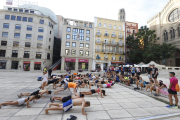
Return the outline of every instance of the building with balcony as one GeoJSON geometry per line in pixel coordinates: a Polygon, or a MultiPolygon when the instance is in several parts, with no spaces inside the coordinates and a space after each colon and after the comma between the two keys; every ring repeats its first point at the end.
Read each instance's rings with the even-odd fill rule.
{"type": "Polygon", "coordinates": [[[104,68],[105,67],[113,65],[114,66],[122,64],[124,64],[125,56],[124,58],[123,52],[124,54],[125,34],[125,24],[123,21],[115,20],[108,19],[104,18],[95,17],[94,20],[94,48],[93,54],[94,52],[93,58],[93,62],[92,67],[95,71],[95,69],[99,69],[103,70],[104,68]]]}
{"type": "MultiPolygon", "coordinates": [[[[61,66],[61,70],[63,71],[68,69],[71,70],[92,70],[93,53],[94,39],[94,23],[92,22],[77,20],[73,19],[63,18],[62,21],[62,28],[61,51],[61,60],[62,58],[61,66]]],[[[102,34],[97,33],[97,36],[99,36],[102,34]]],[[[61,24],[60,21],[59,24],[61,24]]]]}
{"type": "Polygon", "coordinates": [[[54,36],[54,26],[56,25],[57,21],[53,20],[53,18],[44,14],[44,13],[49,12],[47,13],[51,13],[53,12],[46,8],[43,8],[44,11],[39,10],[30,8],[20,7],[5,6],[5,8],[0,10],[0,44],[0,69],[4,69],[8,70],[13,69],[17,69],[22,70],[20,69],[33,70],[40,70],[41,68],[48,67],[53,64],[52,63],[53,50],[54,36]]]}
{"type": "MultiPolygon", "coordinates": [[[[155,30],[157,37],[159,37],[159,41],[158,39],[157,43],[158,44],[168,43],[174,45],[179,49],[180,49],[180,1],[178,0],[169,0],[169,1],[165,6],[159,13],[155,15],[150,19],[147,22],[148,26],[150,30],[155,30]]],[[[176,66],[180,67],[180,50],[177,50],[173,58],[169,59],[162,60],[160,63],[161,64],[163,64],[167,66],[176,66]]]]}

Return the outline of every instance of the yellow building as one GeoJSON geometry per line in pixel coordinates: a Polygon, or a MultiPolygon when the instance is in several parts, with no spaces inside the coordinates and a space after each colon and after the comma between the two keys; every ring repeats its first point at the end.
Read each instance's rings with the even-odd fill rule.
{"type": "Polygon", "coordinates": [[[125,56],[123,55],[125,48],[124,49],[125,39],[125,22],[123,21],[114,20],[102,18],[96,17],[94,19],[94,37],[95,44],[94,48],[95,50],[94,55],[93,68],[95,69],[99,69],[103,70],[105,66],[106,67],[111,66],[115,66],[119,65],[124,64],[125,56]]]}

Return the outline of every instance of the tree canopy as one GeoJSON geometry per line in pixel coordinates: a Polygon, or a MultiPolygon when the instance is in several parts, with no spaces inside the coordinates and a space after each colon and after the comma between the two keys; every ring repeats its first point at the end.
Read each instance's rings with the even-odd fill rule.
{"type": "Polygon", "coordinates": [[[165,43],[161,44],[157,44],[157,40],[159,39],[156,35],[154,30],[150,30],[145,26],[140,28],[138,33],[136,33],[137,38],[136,36],[135,38],[134,35],[129,35],[126,40],[126,44],[129,49],[125,54],[128,56],[129,60],[129,62],[134,63],[141,63],[139,62],[149,63],[150,61],[154,61],[167,59],[173,56],[176,50],[176,47],[170,44],[165,43]]]}

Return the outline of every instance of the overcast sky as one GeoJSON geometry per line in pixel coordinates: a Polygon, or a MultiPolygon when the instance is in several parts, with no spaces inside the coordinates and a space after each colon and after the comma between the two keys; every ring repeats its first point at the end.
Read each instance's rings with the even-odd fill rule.
{"type": "MultiPolygon", "coordinates": [[[[41,6],[46,7],[52,10],[55,14],[60,15],[64,16],[63,17],[76,19],[88,21],[94,21],[94,17],[100,17],[112,19],[117,20],[118,18],[118,13],[119,9],[124,8],[126,13],[126,21],[135,22],[139,23],[139,27],[145,25],[147,25],[147,21],[156,14],[162,10],[169,0],[26,0],[29,1],[34,1],[38,2],[38,5],[41,6]]],[[[0,7],[1,9],[3,4],[4,6],[7,0],[0,0],[0,7]]]]}

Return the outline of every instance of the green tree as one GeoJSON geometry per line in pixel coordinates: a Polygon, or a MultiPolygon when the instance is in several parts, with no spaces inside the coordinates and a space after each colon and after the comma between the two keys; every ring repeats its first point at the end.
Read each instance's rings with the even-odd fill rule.
{"type": "Polygon", "coordinates": [[[175,46],[174,46],[170,44],[164,43],[160,45],[161,44],[157,44],[157,40],[159,39],[156,35],[154,30],[150,30],[145,26],[140,28],[138,33],[136,33],[136,36],[138,37],[134,37],[134,35],[129,35],[126,40],[127,47],[130,48],[128,49],[130,50],[125,53],[128,57],[130,62],[135,63],[141,63],[139,62],[149,63],[150,61],[154,61],[167,59],[173,56],[176,50],[175,46]]]}

